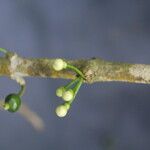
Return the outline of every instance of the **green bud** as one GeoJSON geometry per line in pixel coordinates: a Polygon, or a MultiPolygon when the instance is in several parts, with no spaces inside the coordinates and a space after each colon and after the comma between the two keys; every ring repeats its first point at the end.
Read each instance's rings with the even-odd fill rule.
{"type": "Polygon", "coordinates": [[[61,59],[56,59],[53,64],[53,69],[57,71],[59,71],[66,68],[67,67],[67,63],[61,59]]]}
{"type": "Polygon", "coordinates": [[[56,90],[56,94],[58,97],[62,97],[63,93],[65,92],[65,88],[64,87],[60,87],[56,90]]]}
{"type": "Polygon", "coordinates": [[[74,93],[72,89],[68,89],[70,90],[64,92],[62,96],[62,98],[66,101],[71,101],[74,97],[74,93]]]}
{"type": "Polygon", "coordinates": [[[57,107],[55,111],[58,117],[65,117],[67,113],[68,110],[66,106],[65,105],[61,105],[57,107]]]}

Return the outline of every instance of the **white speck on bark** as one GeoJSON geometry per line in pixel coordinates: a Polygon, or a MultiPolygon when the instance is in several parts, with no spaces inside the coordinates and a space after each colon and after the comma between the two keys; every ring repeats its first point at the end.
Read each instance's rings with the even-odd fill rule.
{"type": "Polygon", "coordinates": [[[10,67],[11,71],[15,70],[16,68],[22,61],[21,59],[17,59],[19,58],[17,54],[14,54],[10,59],[10,67]],[[20,61],[21,61],[21,62],[20,63],[20,61]]]}
{"type": "Polygon", "coordinates": [[[19,58],[17,54],[14,54],[10,59],[10,65],[11,79],[16,80],[16,82],[20,84],[21,85],[25,85],[25,81],[23,77],[24,74],[20,73],[21,72],[16,72],[16,70],[17,66],[21,64],[22,63],[22,59],[19,58]]]}

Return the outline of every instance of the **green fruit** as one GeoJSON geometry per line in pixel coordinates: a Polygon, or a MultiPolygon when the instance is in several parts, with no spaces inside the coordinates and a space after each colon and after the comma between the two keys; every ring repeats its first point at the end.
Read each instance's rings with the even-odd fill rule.
{"type": "Polygon", "coordinates": [[[8,110],[10,112],[15,112],[20,108],[21,104],[21,100],[20,96],[17,96],[19,95],[12,93],[14,94],[9,94],[5,99],[4,109],[8,110]]]}

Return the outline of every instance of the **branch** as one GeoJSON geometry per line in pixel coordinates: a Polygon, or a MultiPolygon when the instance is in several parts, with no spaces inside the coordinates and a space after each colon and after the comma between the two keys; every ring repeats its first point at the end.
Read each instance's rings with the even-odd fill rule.
{"type": "MultiPolygon", "coordinates": [[[[85,78],[84,82],[87,83],[101,82],[110,81],[119,81],[137,83],[144,83],[149,84],[150,82],[150,65],[140,64],[136,64],[122,63],[106,61],[102,59],[97,58],[94,58],[90,59],[68,60],[64,60],[68,63],[74,66],[75,66],[84,74],[85,78]]],[[[9,77],[12,79],[16,78],[33,77],[55,78],[70,79],[74,79],[76,78],[76,74],[72,71],[69,70],[55,71],[52,66],[55,59],[41,58],[26,58],[18,56],[16,53],[8,53],[10,54],[5,57],[0,57],[0,75],[9,77]]]]}
{"type": "MultiPolygon", "coordinates": [[[[87,83],[101,82],[110,81],[119,81],[126,82],[139,83],[143,83],[150,84],[150,65],[140,64],[119,63],[115,62],[106,61],[102,59],[97,58],[94,58],[90,59],[68,60],[64,60],[68,63],[74,66],[75,66],[84,74],[85,78],[84,82],[87,83]]],[[[22,79],[25,77],[35,77],[54,78],[71,79],[75,79],[76,77],[76,73],[67,69],[60,71],[55,71],[52,66],[55,59],[41,58],[25,58],[20,56],[15,53],[9,53],[10,54],[5,57],[0,57],[0,75],[10,77],[11,79],[18,78],[22,79]]]]}

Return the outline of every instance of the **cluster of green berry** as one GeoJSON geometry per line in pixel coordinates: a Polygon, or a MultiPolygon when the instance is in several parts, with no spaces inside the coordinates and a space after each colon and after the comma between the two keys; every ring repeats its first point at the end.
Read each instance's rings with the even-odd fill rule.
{"type": "Polygon", "coordinates": [[[64,69],[70,69],[76,72],[77,74],[77,75],[76,79],[75,79],[68,84],[64,86],[59,87],[56,91],[56,94],[57,96],[62,98],[65,102],[61,105],[56,108],[56,112],[57,116],[61,117],[65,117],[67,113],[70,108],[70,107],[78,92],[82,84],[84,79],[84,75],[83,74],[79,69],[74,66],[69,64],[63,60],[61,59],[56,59],[53,64],[53,69],[56,71],[60,71],[64,69]]]}

